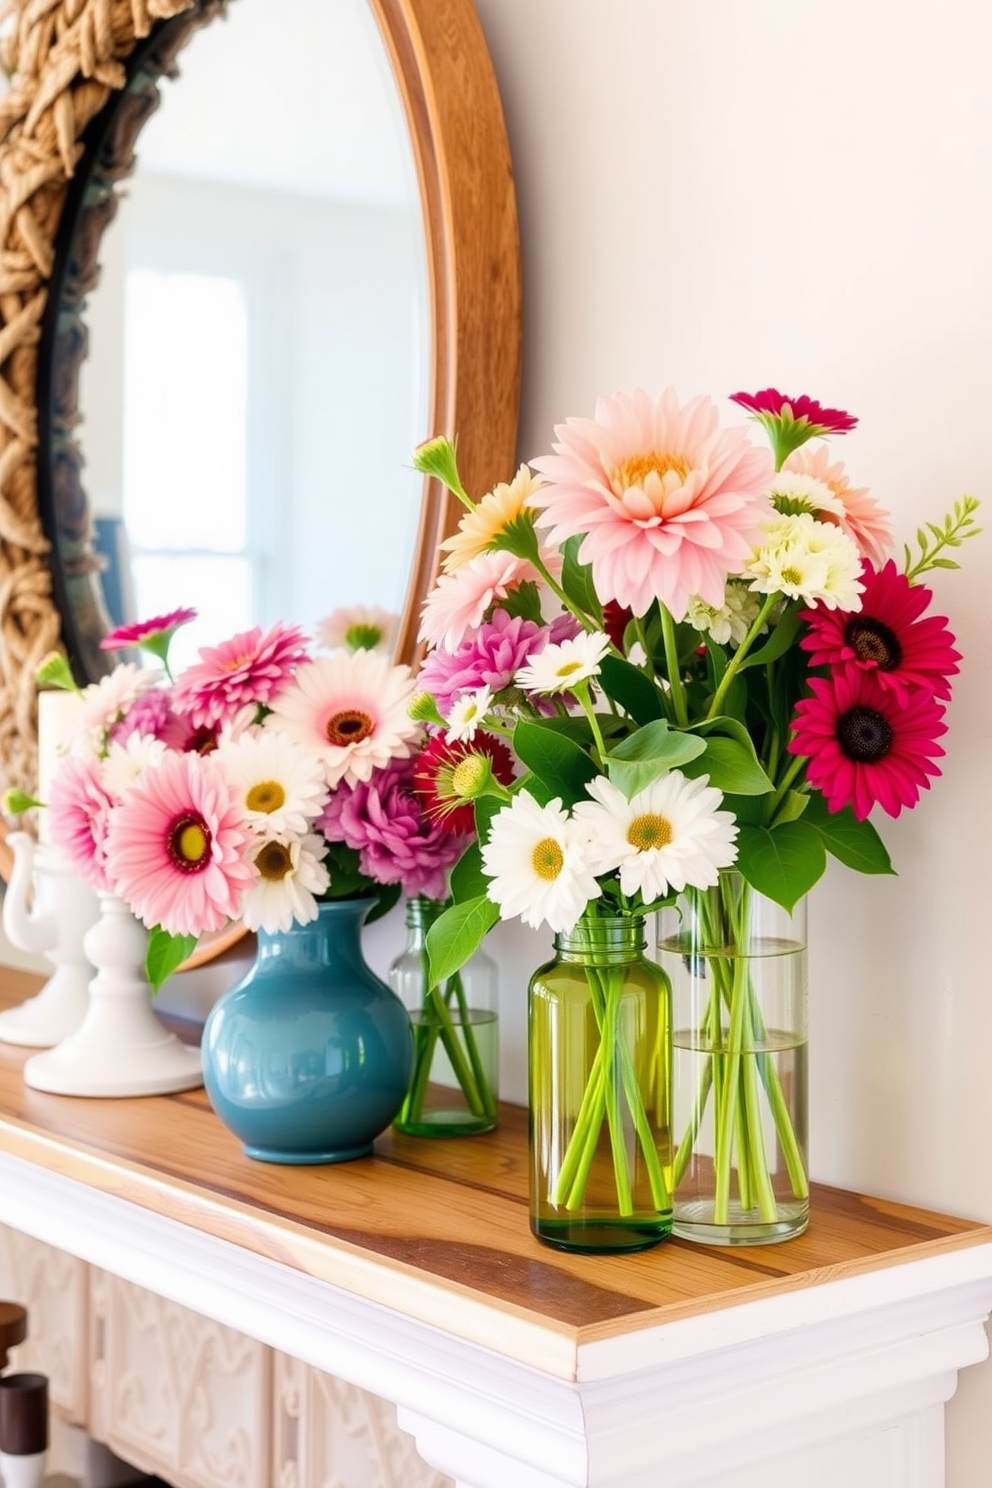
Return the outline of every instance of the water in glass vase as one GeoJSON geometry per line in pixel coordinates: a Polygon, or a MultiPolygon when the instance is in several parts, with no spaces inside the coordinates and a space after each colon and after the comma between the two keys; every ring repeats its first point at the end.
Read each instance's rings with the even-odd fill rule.
{"type": "MultiPolygon", "coordinates": [[[[431,1136],[472,1134],[495,1123],[484,1110],[474,1111],[468,1103],[462,1077],[456,1072],[444,1044],[439,1042],[437,1020],[419,1007],[411,1013],[415,1053],[414,1070],[428,1069],[430,1078],[420,1094],[413,1087],[397,1119],[397,1125],[410,1135],[431,1136]]],[[[475,1063],[482,1076],[480,1086],[494,1092],[498,1087],[499,1027],[496,1011],[469,1007],[464,1023],[457,1011],[452,1018],[451,1034],[467,1064],[475,1063]]]]}
{"type": "Polygon", "coordinates": [[[687,892],[674,911],[663,911],[658,958],[673,988],[674,1232],[682,1237],[719,1245],[753,1245],[789,1239],[807,1228],[809,1200],[807,1173],[808,1114],[807,963],[803,908],[788,915],[728,871],[713,889],[687,892]]]}

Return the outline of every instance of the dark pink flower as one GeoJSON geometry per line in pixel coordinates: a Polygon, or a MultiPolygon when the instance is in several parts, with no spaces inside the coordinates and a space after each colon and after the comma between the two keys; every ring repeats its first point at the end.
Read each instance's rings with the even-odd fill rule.
{"type": "Polygon", "coordinates": [[[876,573],[868,562],[862,565],[863,600],[859,612],[809,610],[802,613],[810,628],[799,644],[810,653],[811,666],[851,667],[872,673],[884,690],[891,691],[899,702],[905,700],[912,690],[921,688],[942,699],[951,697],[950,677],[959,671],[960,653],[954,649],[954,636],[947,627],[946,617],[922,615],[932,598],[932,591],[924,585],[912,585],[891,559],[876,573]]]}
{"type": "Polygon", "coordinates": [[[460,789],[456,773],[469,760],[468,770],[472,773],[476,761],[487,762],[494,781],[509,786],[515,775],[513,757],[507,745],[494,735],[479,731],[470,742],[448,742],[440,732],[430,738],[414,762],[414,787],[427,818],[450,835],[463,837],[475,831],[473,798],[460,789]]]}
{"type": "Polygon", "coordinates": [[[65,856],[73,870],[96,891],[109,892],[111,888],[107,868],[106,837],[108,817],[114,802],[102,785],[99,763],[95,759],[66,756],[59,763],[52,780],[48,802],[49,826],[52,842],[65,856]]]}
{"type": "Polygon", "coordinates": [[[159,654],[155,647],[163,642],[167,643],[177,629],[195,619],[198,613],[195,608],[185,607],[144,621],[123,625],[110,632],[100,643],[101,649],[118,650],[140,645],[159,654]]]}
{"type": "Polygon", "coordinates": [[[483,623],[470,639],[463,641],[453,652],[438,648],[428,653],[418,673],[418,685],[433,695],[442,715],[447,716],[452,706],[463,693],[476,691],[487,685],[495,695],[512,684],[516,671],[552,639],[552,628],[519,616],[512,617],[503,609],[495,609],[489,622],[483,623]]]}
{"type": "Polygon", "coordinates": [[[175,682],[174,697],[177,709],[186,712],[195,727],[211,726],[228,721],[246,704],[269,705],[290,681],[296,666],[306,659],[306,640],[300,628],[278,622],[263,635],[260,627],[238,634],[216,647],[202,647],[199,653],[201,660],[184,671],[175,682]]]}
{"type": "Polygon", "coordinates": [[[857,418],[842,410],[825,407],[806,395],[793,397],[768,387],[754,394],[740,392],[730,395],[730,400],[749,411],[765,429],[772,445],[776,469],[780,469],[788,455],[811,438],[846,433],[856,427],[857,418]]]}
{"type": "Polygon", "coordinates": [[[836,672],[832,677],[810,679],[811,697],[798,702],[788,752],[807,757],[807,781],[822,793],[831,812],[850,805],[859,820],[865,820],[877,803],[893,818],[916,804],[921,790],[929,788],[930,778],[941,773],[934,760],[945,752],[935,741],[946,732],[943,707],[924,689],[913,689],[902,701],[880,685],[877,674],[853,669],[836,672]]]}
{"type": "Polygon", "coordinates": [[[111,726],[109,737],[111,741],[123,744],[135,733],[158,738],[173,746],[175,719],[171,709],[171,696],[168,690],[157,688],[145,693],[130,706],[122,719],[111,726]]]}
{"type": "Polygon", "coordinates": [[[464,851],[466,841],[429,822],[413,790],[414,762],[398,761],[375,773],[369,781],[339,788],[315,824],[330,842],[341,841],[358,852],[361,871],[379,884],[400,883],[406,896],[423,895],[433,899],[444,899],[448,894],[447,872],[464,851]]]}

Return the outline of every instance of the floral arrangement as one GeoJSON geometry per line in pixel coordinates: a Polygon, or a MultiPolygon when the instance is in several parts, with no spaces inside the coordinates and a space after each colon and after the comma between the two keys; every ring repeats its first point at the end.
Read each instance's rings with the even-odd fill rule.
{"type": "MultiPolygon", "coordinates": [[[[148,669],[124,660],[100,681],[77,690],[64,658],[56,653],[39,669],[39,682],[75,689],[79,698],[46,801],[51,839],[85,881],[98,891],[119,896],[149,928],[148,975],[156,989],[190,952],[199,936],[235,921],[272,933],[316,919],[321,899],[374,897],[370,919],[383,912],[403,893],[445,898],[448,871],[468,842],[426,818],[413,783],[423,730],[408,714],[415,685],[409,666],[393,663],[386,649],[393,617],[362,607],[328,616],[319,633],[335,649],[313,655],[300,629],[281,623],[245,632],[199,652],[199,660],[173,679],[167,659],[172,636],[196,614],[187,608],[112,632],[102,644],[111,651],[143,649],[162,665],[148,669]]],[[[8,803],[14,810],[38,803],[26,799],[8,803]]]]}
{"type": "MultiPolygon", "coordinates": [[[[822,876],[828,854],[864,873],[891,873],[889,857],[869,816],[876,803],[892,817],[914,805],[939,771],[945,709],[960,657],[921,577],[932,569],[957,567],[952,552],[975,531],[976,500],[964,496],[944,522],[919,530],[916,552],[895,563],[889,515],[866,490],[853,484],[825,442],[856,427],[851,414],[770,389],[731,397],[765,431],[767,447],[739,426],[721,428],[715,403],[699,396],[682,405],[671,388],[655,400],[642,391],[600,400],[593,419],[574,418],[557,427],[555,449],[476,502],[462,489],[454,445],[440,437],[417,450],[417,467],[440,478],[467,508],[423,612],[422,639],[429,644],[413,713],[434,729],[416,782],[430,819],[459,832],[478,827],[452,875],[453,904],[427,936],[434,982],[451,975],[500,918],[565,932],[583,919],[651,913],[685,890],[709,891],[732,864],[753,889],[790,909],[822,876]]],[[[582,1174],[607,1118],[603,1071],[621,1070],[602,1019],[603,1050],[564,1161],[557,1203],[582,1203],[582,1174]]],[[[743,1103],[763,1097],[760,1083],[721,1079],[716,1162],[729,1169],[731,1140],[743,1128],[744,1154],[760,1190],[761,1122],[737,1119],[743,1103]]],[[[731,995],[744,1001],[726,1012],[737,1031],[754,1026],[753,994],[745,977],[731,995]]],[[[783,1101],[765,1089],[783,1146],[796,1150],[783,1101]]],[[[645,1127],[635,1091],[616,1074],[634,1131],[645,1127]]],[[[626,1160],[622,1142],[613,1142],[617,1190],[623,1211],[626,1160]]],[[[696,1133],[687,1131],[669,1176],[674,1184],[696,1133]]],[[[791,1175],[799,1192],[807,1180],[798,1162],[791,1175]]],[[[659,1208],[669,1177],[655,1175],[659,1208]]]]}

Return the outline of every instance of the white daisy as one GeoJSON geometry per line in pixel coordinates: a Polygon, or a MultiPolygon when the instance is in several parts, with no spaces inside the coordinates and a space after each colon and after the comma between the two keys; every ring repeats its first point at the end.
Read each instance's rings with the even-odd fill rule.
{"type": "Polygon", "coordinates": [[[723,605],[719,607],[711,606],[697,596],[689,601],[686,619],[696,630],[707,634],[718,645],[732,644],[738,646],[743,641],[759,611],[761,602],[749,588],[731,579],[727,583],[723,605]]]}
{"type": "Polygon", "coordinates": [[[551,694],[570,690],[577,683],[598,675],[601,661],[610,649],[610,638],[602,632],[582,632],[577,636],[557,644],[549,644],[530,658],[525,666],[518,671],[515,679],[516,685],[528,692],[551,694]]]}
{"type": "Polygon", "coordinates": [[[409,757],[420,734],[420,725],[409,717],[408,709],[416,688],[409,666],[392,663],[385,654],[361,649],[353,653],[340,649],[297,668],[293,682],[276,697],[264,726],[291,737],[322,759],[327,784],[333,789],[343,780],[350,784],[368,781],[376,770],[383,768],[391,759],[409,757]]]}
{"type": "Polygon", "coordinates": [[[337,608],[317,623],[316,636],[318,646],[331,650],[340,647],[353,651],[358,649],[392,651],[399,620],[398,614],[376,605],[355,604],[350,606],[337,608]]]}
{"type": "Polygon", "coordinates": [[[490,879],[487,897],[499,906],[502,919],[518,916],[535,929],[546,923],[555,932],[568,930],[576,923],[589,901],[602,892],[590,867],[590,845],[585,834],[563,809],[559,798],[542,807],[527,791],[520,791],[492,820],[489,839],[481,849],[483,866],[490,879]]]}
{"type": "Polygon", "coordinates": [[[102,762],[101,771],[102,782],[108,794],[116,800],[120,800],[128,789],[134,784],[149,767],[154,767],[167,754],[167,747],[163,741],[153,736],[136,732],[129,735],[125,743],[110,742],[106,759],[102,762]]]}
{"type": "Polygon", "coordinates": [[[817,477],[787,470],[781,470],[776,473],[769,491],[769,499],[775,510],[784,515],[811,514],[815,517],[820,512],[830,513],[834,518],[843,518],[846,514],[844,505],[827,484],[817,477]]]}
{"type": "Polygon", "coordinates": [[[258,730],[221,744],[215,755],[249,826],[268,837],[305,834],[326,804],[328,796],[323,764],[319,757],[288,736],[273,730],[258,730]]]}
{"type": "Polygon", "coordinates": [[[807,512],[792,516],[782,516],[765,527],[765,538],[744,568],[755,592],[767,594],[779,593],[811,604],[856,611],[861,608],[860,595],[865,587],[860,583],[861,557],[852,539],[838,527],[818,521],[807,512]]]}
{"type": "Polygon", "coordinates": [[[639,894],[649,903],[674,891],[713,886],[718,882],[718,870],[735,862],[737,826],[733,813],[718,809],[723,799],[720,791],[708,785],[708,777],[691,779],[674,769],[629,800],[606,777],[599,777],[586,787],[592,801],[577,803],[572,815],[589,833],[591,862],[595,873],[620,871],[620,886],[625,895],[639,894]]]}
{"type": "Polygon", "coordinates": [[[452,705],[448,715],[446,738],[448,743],[467,742],[473,738],[477,730],[482,724],[492,704],[492,689],[488,685],[463,695],[452,705]]]}
{"type": "Polygon", "coordinates": [[[329,884],[329,873],[322,860],[328,848],[324,837],[308,833],[300,839],[282,835],[264,838],[251,852],[251,860],[258,871],[258,879],[245,892],[243,903],[243,919],[250,929],[272,933],[288,931],[293,923],[306,924],[318,918],[318,906],[314,896],[325,892],[329,884]]]}

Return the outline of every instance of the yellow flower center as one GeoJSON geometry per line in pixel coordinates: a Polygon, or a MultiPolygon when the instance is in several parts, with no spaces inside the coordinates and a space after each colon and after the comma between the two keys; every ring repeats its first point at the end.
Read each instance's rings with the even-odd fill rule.
{"type": "Polygon", "coordinates": [[[290,851],[284,844],[272,841],[265,844],[255,857],[256,865],[262,878],[272,882],[280,882],[292,871],[292,859],[290,851]]]}
{"type": "Polygon", "coordinates": [[[582,662],[577,660],[562,663],[555,671],[555,676],[560,678],[567,679],[582,669],[582,662]]]}
{"type": "Polygon", "coordinates": [[[374,726],[372,718],[366,713],[358,709],[347,709],[333,715],[327,720],[325,732],[328,740],[332,745],[345,746],[359,743],[371,734],[374,726]]]}
{"type": "Polygon", "coordinates": [[[462,759],[452,770],[450,778],[450,790],[452,795],[464,800],[472,799],[479,794],[480,787],[487,782],[490,772],[488,762],[475,755],[469,755],[462,759]]]}
{"type": "Polygon", "coordinates": [[[628,842],[639,851],[661,848],[668,845],[673,840],[673,830],[670,822],[663,816],[656,814],[645,814],[634,819],[629,826],[627,836],[628,842]]]}
{"type": "Polygon", "coordinates": [[[800,568],[793,566],[786,566],[781,571],[781,576],[783,581],[787,584],[792,585],[797,587],[801,586],[803,577],[800,568]]]}
{"type": "Polygon", "coordinates": [[[174,867],[183,873],[197,873],[209,865],[212,839],[208,825],[198,812],[186,811],[174,819],[167,834],[166,845],[169,858],[174,867]]]}
{"type": "Polygon", "coordinates": [[[642,488],[650,474],[656,474],[663,480],[666,475],[674,472],[681,482],[685,481],[692,468],[691,464],[682,456],[670,453],[663,454],[653,451],[629,457],[620,464],[616,472],[615,481],[621,492],[632,487],[642,488]]]}
{"type": "Polygon", "coordinates": [[[251,811],[269,814],[276,811],[284,805],[286,798],[285,790],[279,782],[273,781],[261,781],[252,786],[246,795],[246,806],[251,811]]]}
{"type": "Polygon", "coordinates": [[[553,838],[545,838],[535,845],[532,854],[532,866],[537,876],[547,881],[552,881],[558,877],[564,865],[564,857],[560,844],[553,838]]]}

